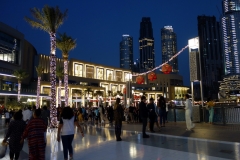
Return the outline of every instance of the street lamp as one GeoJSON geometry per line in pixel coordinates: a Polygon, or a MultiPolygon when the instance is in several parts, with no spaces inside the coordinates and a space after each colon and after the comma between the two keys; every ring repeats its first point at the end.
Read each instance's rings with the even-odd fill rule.
{"type": "Polygon", "coordinates": [[[131,102],[131,97],[132,91],[131,93],[131,88],[132,74],[131,73],[127,73],[126,75],[125,73],[126,87],[127,89],[128,87],[126,94],[126,100],[128,97],[127,105],[128,103],[128,108],[130,106],[131,102]]]}

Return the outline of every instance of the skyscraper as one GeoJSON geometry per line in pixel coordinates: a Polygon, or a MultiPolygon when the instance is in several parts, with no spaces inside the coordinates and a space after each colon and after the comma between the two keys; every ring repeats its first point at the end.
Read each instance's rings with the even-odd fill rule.
{"type": "MultiPolygon", "coordinates": [[[[173,31],[173,30],[172,26],[164,26],[161,30],[161,37],[162,55],[162,63],[164,63],[168,61],[171,57],[177,53],[177,36],[173,31]]],[[[177,57],[168,63],[168,64],[172,66],[172,72],[178,72],[178,59],[177,57]]]]}
{"type": "Polygon", "coordinates": [[[222,39],[221,38],[221,27],[220,23],[216,21],[216,17],[214,16],[198,16],[198,31],[200,56],[201,70],[200,70],[202,78],[203,92],[203,96],[206,98],[210,97],[215,98],[217,98],[218,93],[219,89],[219,83],[222,79],[223,73],[224,72],[223,65],[222,39]]]}
{"type": "Polygon", "coordinates": [[[127,35],[122,35],[122,41],[120,43],[120,68],[128,69],[132,70],[133,68],[133,38],[131,36],[127,35]]]}
{"type": "Polygon", "coordinates": [[[150,18],[151,17],[143,17],[141,22],[140,25],[140,35],[139,40],[140,58],[140,70],[141,72],[149,70],[155,67],[155,59],[154,46],[154,42],[152,24],[150,18]]]}
{"type": "Polygon", "coordinates": [[[224,0],[222,1],[223,9],[222,25],[223,33],[223,43],[225,67],[225,73],[226,75],[231,74],[239,74],[240,72],[240,65],[239,67],[240,57],[239,53],[240,49],[240,29],[239,31],[240,25],[240,1],[238,0],[224,0]]]}

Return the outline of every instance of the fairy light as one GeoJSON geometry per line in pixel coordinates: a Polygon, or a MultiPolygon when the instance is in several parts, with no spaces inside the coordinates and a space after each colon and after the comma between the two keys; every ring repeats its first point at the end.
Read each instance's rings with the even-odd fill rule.
{"type": "Polygon", "coordinates": [[[61,108],[61,95],[62,85],[62,81],[63,80],[59,79],[59,84],[58,97],[58,103],[61,108]]]}
{"type": "Polygon", "coordinates": [[[69,99],[68,92],[68,61],[66,61],[68,60],[64,61],[64,82],[65,96],[65,106],[68,106],[68,97],[69,99]]]}
{"type": "Polygon", "coordinates": [[[51,123],[51,127],[57,127],[57,118],[56,101],[56,56],[53,54],[51,54],[50,59],[50,81],[51,91],[50,98],[51,96],[50,103],[50,113],[51,123]]]}
{"type": "Polygon", "coordinates": [[[188,48],[188,45],[187,45],[183,48],[177,53],[169,59],[169,60],[162,64],[146,72],[145,72],[142,73],[131,75],[135,77],[140,75],[144,75],[154,71],[158,69],[159,69],[166,64],[167,64],[175,58],[180,54],[186,49],[188,48]]]}
{"type": "Polygon", "coordinates": [[[21,81],[18,81],[18,102],[20,102],[20,97],[21,99],[20,95],[21,87],[21,81]]]}
{"type": "Polygon", "coordinates": [[[40,100],[40,95],[39,97],[40,93],[40,86],[41,78],[39,75],[38,79],[37,88],[37,97],[36,104],[36,108],[39,108],[40,100]]]}

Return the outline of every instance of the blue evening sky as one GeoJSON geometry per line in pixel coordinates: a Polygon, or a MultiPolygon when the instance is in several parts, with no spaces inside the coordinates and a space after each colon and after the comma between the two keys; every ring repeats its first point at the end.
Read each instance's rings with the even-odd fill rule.
{"type": "MultiPolygon", "coordinates": [[[[77,39],[77,48],[70,52],[70,57],[76,58],[82,60],[106,65],[110,66],[119,67],[119,44],[122,34],[129,34],[133,36],[134,46],[134,59],[139,58],[139,44],[138,42],[141,17],[151,17],[151,21],[153,26],[153,31],[155,42],[155,52],[156,66],[161,65],[161,48],[160,31],[163,26],[168,25],[172,25],[177,35],[178,50],[186,46],[189,39],[197,36],[197,16],[200,15],[216,16],[220,21],[220,15],[222,11],[221,0],[120,0],[122,1],[114,0],[0,0],[0,21],[14,28],[16,28],[25,35],[25,39],[34,45],[38,52],[39,53],[49,54],[50,47],[49,36],[48,34],[40,30],[32,28],[29,24],[24,21],[24,16],[31,17],[29,9],[34,7],[41,8],[46,4],[53,6],[58,5],[61,10],[68,9],[68,17],[58,31],[62,33],[65,32],[72,37],[77,39]]],[[[189,79],[188,49],[179,56],[179,65],[180,73],[184,78],[184,85],[190,85],[189,79]]],[[[61,58],[61,52],[57,49],[57,56],[61,58]]]]}

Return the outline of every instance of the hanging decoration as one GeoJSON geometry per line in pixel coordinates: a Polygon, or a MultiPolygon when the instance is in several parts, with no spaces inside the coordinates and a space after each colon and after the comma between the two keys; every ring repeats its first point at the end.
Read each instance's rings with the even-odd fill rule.
{"type": "Polygon", "coordinates": [[[137,77],[138,76],[147,74],[161,68],[163,65],[167,64],[175,58],[180,54],[186,49],[188,48],[188,45],[187,45],[183,48],[177,53],[169,59],[169,60],[162,64],[154,68],[153,69],[146,72],[141,73],[132,75],[133,77],[137,77]]]}
{"type": "Polygon", "coordinates": [[[172,72],[172,66],[168,64],[165,64],[164,66],[163,64],[162,71],[164,74],[168,74],[172,72]]]}
{"type": "Polygon", "coordinates": [[[144,79],[143,76],[138,76],[136,79],[136,83],[139,84],[143,84],[144,83],[144,79]]]}
{"type": "Polygon", "coordinates": [[[156,73],[152,72],[148,74],[148,80],[153,81],[157,79],[157,77],[156,73]]]}

